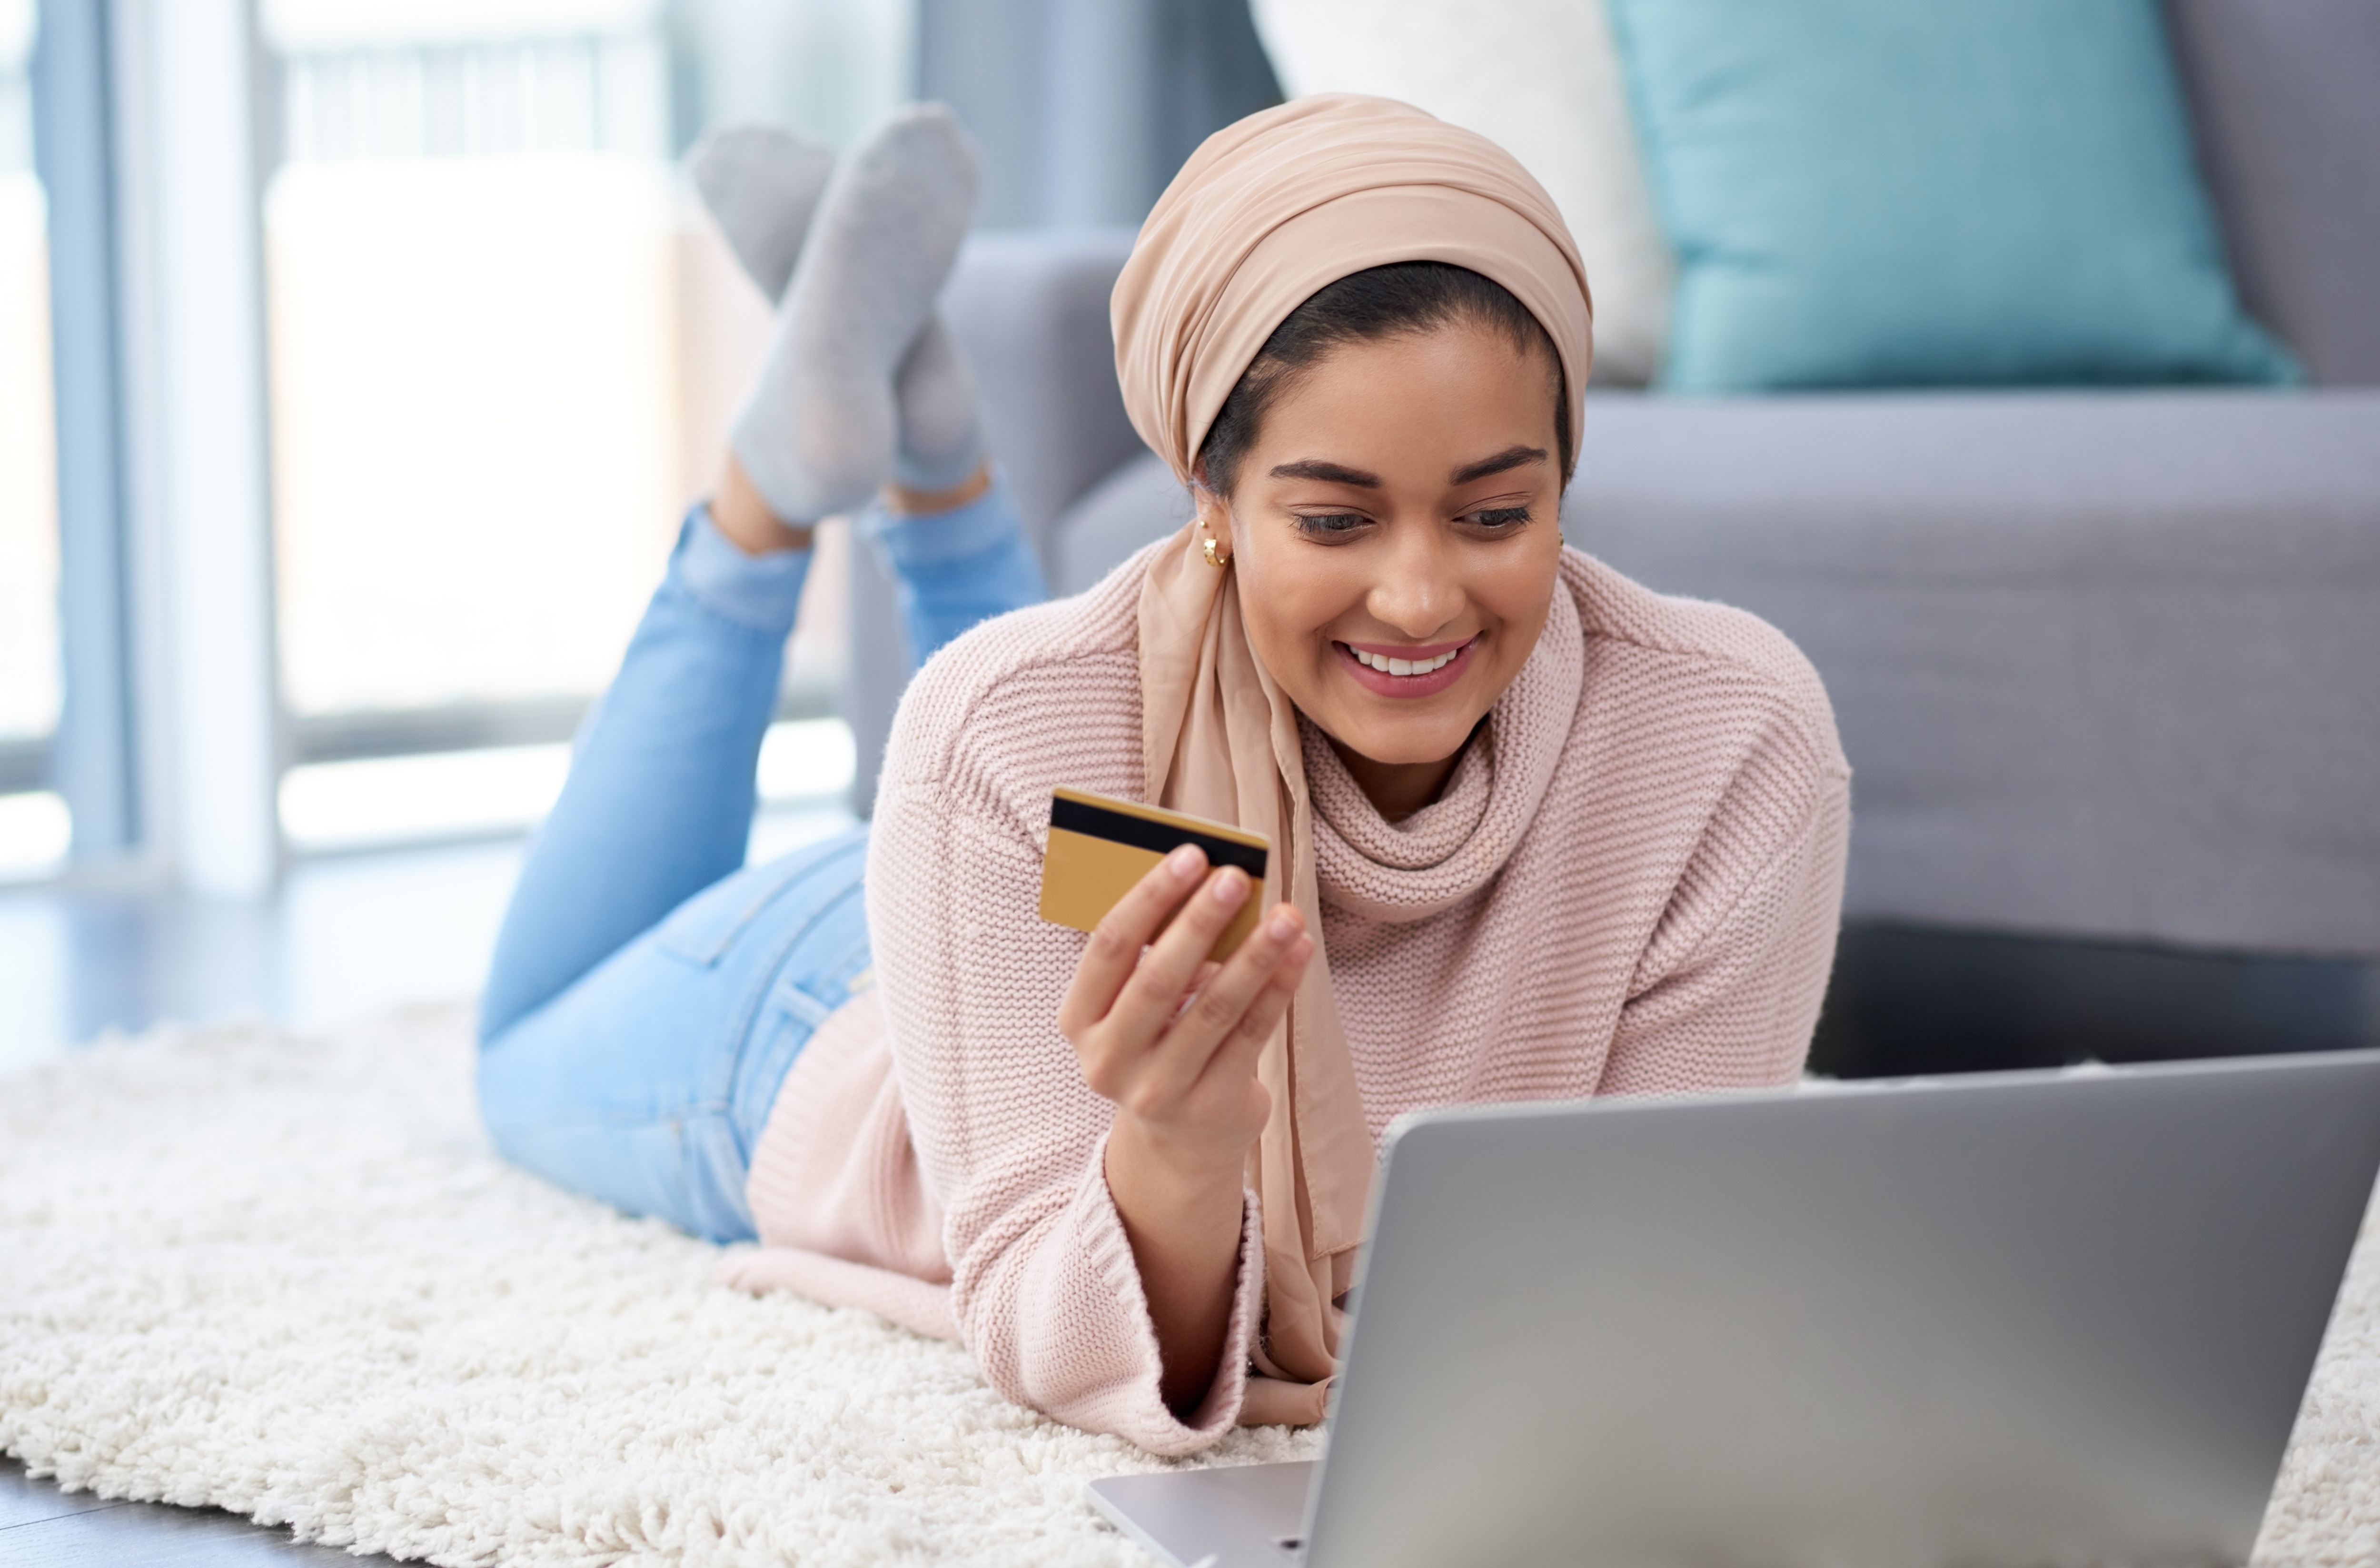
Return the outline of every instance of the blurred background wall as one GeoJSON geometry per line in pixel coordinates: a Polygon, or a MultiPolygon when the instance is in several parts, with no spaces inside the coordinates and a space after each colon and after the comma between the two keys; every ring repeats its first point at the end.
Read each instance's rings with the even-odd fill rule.
{"type": "Polygon", "coordinates": [[[987,153],[988,181],[981,222],[992,228],[1045,225],[1137,225],[1183,160],[1212,131],[1281,98],[1245,0],[919,0],[917,78],[921,96],[951,103],[976,135],[987,153]]]}

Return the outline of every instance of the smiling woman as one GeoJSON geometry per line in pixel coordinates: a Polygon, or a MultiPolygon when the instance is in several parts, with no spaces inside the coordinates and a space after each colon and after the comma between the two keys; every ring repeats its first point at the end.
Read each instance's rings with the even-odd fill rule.
{"type": "Polygon", "coordinates": [[[1475,272],[1425,261],[1370,269],[1328,285],[1276,329],[1219,414],[1200,447],[1196,487],[1200,527],[1231,540],[1251,647],[1299,711],[1318,725],[1383,818],[1398,822],[1436,798],[1473,733],[1534,649],[1554,593],[1560,495],[1570,452],[1565,380],[1550,338],[1512,295],[1475,272]]]}
{"type": "MultiPolygon", "coordinates": [[[[1336,1367],[1378,1137],[1400,1113],[1452,1103],[1779,1085],[1800,1071],[1831,961],[1848,822],[1848,777],[1824,690],[1791,643],[1746,614],[1656,595],[1563,545],[1557,519],[1591,352],[1589,296],[1573,244],[1542,189],[1493,143],[1385,100],[1326,96],[1257,114],[1208,140],[1150,214],[1112,298],[1120,383],[1135,428],[1192,493],[1196,517],[1076,598],[1037,606],[1016,517],[967,436],[934,488],[898,475],[953,398],[929,313],[962,213],[870,201],[863,172],[832,179],[719,491],[696,515],[525,875],[491,988],[482,1093],[498,1142],[517,1159],[627,1207],[763,1246],[726,1265],[745,1288],[790,1288],[964,1339],[996,1388],[1060,1418],[1176,1454],[1211,1445],[1231,1425],[1320,1420],[1336,1367]],[[745,871],[697,841],[747,808],[751,757],[730,742],[735,689],[767,692],[806,554],[813,447],[890,497],[868,527],[903,580],[921,666],[898,714],[866,840],[745,871]],[[1087,936],[1038,918],[1052,791],[1070,786],[1235,824],[1274,846],[1260,919],[1220,966],[1206,957],[1258,887],[1185,845],[1149,872],[1087,936]],[[768,395],[815,383],[814,409],[874,411],[864,431],[768,395]],[[871,325],[865,304],[892,293],[906,311],[871,325]],[[830,272],[845,248],[898,260],[830,272]]],[[[927,113],[857,156],[929,160],[962,191],[958,155],[927,113]]]]}
{"type": "MultiPolygon", "coordinates": [[[[992,621],[928,663],[903,706],[880,796],[868,878],[878,991],[852,1011],[847,1061],[877,1053],[900,1090],[920,1190],[937,1195],[955,1322],[998,1385],[1053,1414],[1184,1453],[1236,1422],[1318,1420],[1335,1365],[1378,1136],[1402,1112],[1454,1102],[1779,1084],[1799,1071],[1826,981],[1841,886],[1849,779],[1818,680],[1785,638],[1740,612],[1660,598],[1562,545],[1557,519],[1590,358],[1588,295],[1573,245],[1542,190],[1492,143],[1384,100],[1322,96],[1250,117],[1200,148],[1147,222],[1113,298],[1120,382],[1136,429],[1192,492],[1196,518],[1078,599],[992,621]],[[1143,799],[1265,833],[1285,861],[1278,906],[1220,971],[1201,964],[1208,942],[1252,891],[1228,869],[1160,867],[1087,942],[1032,919],[1038,837],[1057,784],[1143,799]],[[1052,1051],[1045,1007],[1073,1052],[1052,1051]]],[[[807,1258],[830,1207],[779,1186],[776,1248],[744,1277],[835,1291],[807,1258]]],[[[781,1101],[813,1128],[836,1091],[797,1065],[781,1101]]]]}

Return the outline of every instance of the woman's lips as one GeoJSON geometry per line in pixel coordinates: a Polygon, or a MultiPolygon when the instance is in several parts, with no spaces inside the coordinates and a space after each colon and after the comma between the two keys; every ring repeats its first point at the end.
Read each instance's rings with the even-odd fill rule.
{"type": "Polygon", "coordinates": [[[1479,638],[1475,636],[1461,642],[1406,647],[1334,642],[1332,646],[1351,676],[1369,692],[1391,698],[1425,698],[1441,692],[1459,681],[1466,672],[1479,638]],[[1366,657],[1420,667],[1413,673],[1399,675],[1366,662],[1366,657]]]}

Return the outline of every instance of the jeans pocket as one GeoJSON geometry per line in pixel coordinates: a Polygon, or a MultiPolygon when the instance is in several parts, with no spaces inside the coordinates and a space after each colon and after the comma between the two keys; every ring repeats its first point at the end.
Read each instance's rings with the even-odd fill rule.
{"type": "Polygon", "coordinates": [[[872,982],[871,954],[863,922],[855,907],[849,917],[813,932],[815,941],[788,955],[735,1064],[728,1096],[732,1117],[747,1153],[756,1148],[789,1070],[825,1020],[872,982]]]}
{"type": "Polygon", "coordinates": [[[863,926],[855,941],[848,942],[840,954],[824,963],[807,955],[784,967],[769,998],[770,1005],[780,1010],[808,1032],[812,1032],[872,980],[871,949],[863,926]]]}
{"type": "Polygon", "coordinates": [[[797,889],[821,906],[842,895],[859,881],[864,867],[867,829],[865,825],[760,866],[745,869],[693,896],[664,918],[652,936],[657,949],[705,968],[716,965],[778,899],[797,889]]]}

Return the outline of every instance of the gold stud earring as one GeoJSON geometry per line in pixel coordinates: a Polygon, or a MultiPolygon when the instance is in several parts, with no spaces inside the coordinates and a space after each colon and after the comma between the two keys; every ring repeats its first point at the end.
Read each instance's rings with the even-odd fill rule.
{"type": "Polygon", "coordinates": [[[1220,553],[1218,541],[1214,536],[1207,519],[1202,517],[1198,520],[1198,528],[1205,535],[1200,541],[1203,553],[1209,565],[1220,568],[1225,565],[1228,558],[1220,553]]]}

